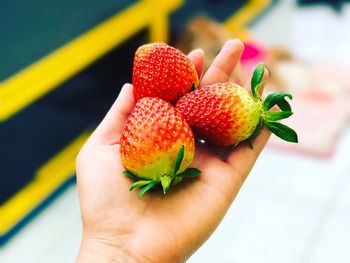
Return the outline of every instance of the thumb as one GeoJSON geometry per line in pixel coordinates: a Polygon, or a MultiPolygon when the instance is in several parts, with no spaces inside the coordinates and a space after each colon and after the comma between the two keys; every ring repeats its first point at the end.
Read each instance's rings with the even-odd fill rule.
{"type": "Polygon", "coordinates": [[[110,145],[119,143],[121,136],[123,130],[126,122],[130,114],[136,103],[133,92],[133,86],[130,84],[124,84],[120,92],[118,97],[110,109],[105,117],[93,133],[89,139],[89,143],[98,144],[105,144],[110,145]]]}
{"type": "Polygon", "coordinates": [[[188,54],[188,58],[191,60],[195,67],[197,72],[198,77],[200,80],[203,74],[204,66],[204,62],[205,58],[204,51],[201,49],[195,49],[188,54]]]}

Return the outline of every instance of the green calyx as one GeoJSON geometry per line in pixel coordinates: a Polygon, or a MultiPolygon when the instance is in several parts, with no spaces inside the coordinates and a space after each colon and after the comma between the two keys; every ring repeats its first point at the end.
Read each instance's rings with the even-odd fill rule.
{"type": "Polygon", "coordinates": [[[184,156],[184,150],[185,150],[184,146],[181,146],[178,152],[177,159],[176,157],[174,168],[172,173],[168,175],[164,175],[159,178],[151,180],[143,180],[145,179],[140,180],[136,175],[127,170],[122,172],[123,174],[136,181],[129,189],[131,191],[137,188],[141,188],[138,193],[138,198],[141,199],[144,193],[148,191],[158,185],[161,185],[163,189],[163,193],[165,194],[169,191],[170,187],[175,185],[181,182],[183,178],[188,177],[196,177],[201,173],[199,169],[193,168],[188,168],[184,171],[182,173],[178,173],[184,156]]]}
{"type": "Polygon", "coordinates": [[[263,102],[260,96],[259,89],[265,84],[262,82],[264,74],[265,68],[264,64],[259,64],[255,69],[252,78],[251,83],[251,87],[254,101],[261,103],[261,118],[252,136],[252,138],[256,136],[261,130],[265,126],[273,133],[280,138],[286,141],[296,143],[298,142],[298,137],[295,131],[289,127],[281,123],[277,122],[283,119],[290,117],[293,113],[290,105],[286,98],[292,100],[292,95],[287,93],[273,93],[268,95],[263,102]],[[281,111],[272,111],[271,109],[277,105],[281,111]]]}

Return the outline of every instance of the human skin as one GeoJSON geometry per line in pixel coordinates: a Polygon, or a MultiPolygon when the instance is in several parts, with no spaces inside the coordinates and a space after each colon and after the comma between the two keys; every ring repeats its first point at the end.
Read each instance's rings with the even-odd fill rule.
{"type": "MultiPolygon", "coordinates": [[[[229,208],[270,136],[270,132],[264,128],[253,141],[253,149],[247,143],[242,143],[235,148],[223,149],[214,148],[202,143],[197,143],[194,161],[190,166],[200,169],[202,173],[198,178],[186,180],[172,189],[164,196],[161,191],[146,193],[140,201],[137,197],[137,191],[128,192],[133,180],[120,173],[125,169],[121,162],[119,145],[122,132],[126,121],[135,104],[132,85],[125,84],[111,109],[80,151],[76,161],[77,175],[77,181],[83,225],[83,232],[80,250],[76,262],[184,262],[206,241],[216,228],[229,208]]],[[[239,62],[243,49],[243,43],[238,40],[228,40],[202,78],[200,86],[228,81],[239,62]]],[[[188,55],[195,65],[199,76],[201,76],[204,63],[204,55],[202,50],[194,50],[188,55]]],[[[264,76],[265,80],[268,74],[264,76]]]]}

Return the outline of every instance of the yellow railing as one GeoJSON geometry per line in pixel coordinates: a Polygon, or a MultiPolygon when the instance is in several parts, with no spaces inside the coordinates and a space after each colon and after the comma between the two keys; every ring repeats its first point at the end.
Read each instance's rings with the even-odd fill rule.
{"type": "MultiPolygon", "coordinates": [[[[168,31],[168,19],[170,12],[182,4],[182,0],[143,0],[118,14],[47,56],[0,84],[0,121],[8,118],[42,96],[49,92],[106,53],[142,29],[149,28],[150,36],[150,41],[157,41],[166,42],[168,31]],[[154,15],[154,10],[157,10],[157,15],[154,15]]],[[[27,214],[44,200],[61,184],[74,174],[75,157],[89,135],[88,133],[83,133],[75,140],[40,168],[36,173],[35,179],[23,188],[4,204],[0,206],[0,235],[4,234],[21,220],[27,214]]]]}
{"type": "Polygon", "coordinates": [[[253,20],[259,15],[261,14],[261,12],[271,5],[272,0],[249,0],[251,1],[247,1],[247,4],[225,21],[225,25],[231,32],[235,34],[235,36],[244,40],[249,39],[249,34],[247,30],[247,27],[249,23],[253,20]]]}
{"type": "MultiPolygon", "coordinates": [[[[17,112],[34,101],[52,90],[60,84],[84,68],[107,52],[143,28],[150,27],[150,41],[166,41],[168,30],[168,17],[171,11],[182,4],[183,0],[143,0],[113,17],[81,36],[4,82],[0,86],[0,121],[10,117],[17,112]],[[153,11],[157,9],[157,14],[153,11]]],[[[0,207],[0,235],[4,234],[16,224],[35,207],[43,201],[59,186],[75,173],[75,159],[79,150],[89,136],[89,132],[85,132],[76,139],[40,168],[36,173],[35,179],[21,190],[8,201],[0,207]]],[[[248,23],[272,2],[268,0],[259,1],[252,0],[244,7],[225,22],[226,26],[235,33],[243,31],[248,23]]]]}
{"type": "Polygon", "coordinates": [[[150,30],[150,41],[157,42],[166,42],[168,29],[168,17],[171,12],[182,4],[183,0],[142,0],[77,38],[11,77],[0,83],[0,121],[5,120],[42,96],[46,94],[65,81],[76,74],[103,55],[142,29],[148,27],[150,30]]]}

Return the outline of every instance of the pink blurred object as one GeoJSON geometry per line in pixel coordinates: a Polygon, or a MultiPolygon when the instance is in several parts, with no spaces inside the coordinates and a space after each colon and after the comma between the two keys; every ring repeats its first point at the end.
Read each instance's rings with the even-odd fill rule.
{"type": "Polygon", "coordinates": [[[257,64],[262,63],[266,63],[268,59],[268,51],[259,44],[258,43],[250,42],[245,42],[244,45],[245,45],[243,53],[241,59],[241,63],[245,71],[248,75],[251,75],[255,68],[257,64]]]}
{"type": "Polygon", "coordinates": [[[310,79],[316,79],[319,87],[323,90],[329,91],[333,93],[337,96],[341,98],[344,103],[342,104],[344,107],[342,111],[347,111],[347,121],[350,121],[350,68],[342,66],[330,66],[318,65],[310,68],[310,79]]]}
{"type": "Polygon", "coordinates": [[[292,104],[294,115],[284,122],[298,132],[299,144],[293,144],[287,143],[273,136],[270,141],[269,145],[272,146],[314,155],[321,157],[328,157],[332,155],[336,148],[337,139],[343,128],[346,122],[347,113],[344,109],[344,101],[340,97],[322,92],[312,93],[295,93],[292,104]]]}
{"type": "Polygon", "coordinates": [[[337,144],[337,140],[348,120],[349,114],[350,87],[349,70],[345,70],[340,67],[323,66],[305,67],[299,64],[297,72],[295,65],[289,65],[289,70],[283,69],[285,76],[284,82],[288,83],[287,91],[293,93],[293,99],[291,103],[293,109],[294,115],[285,121],[286,124],[296,130],[298,134],[299,140],[299,144],[292,144],[284,142],[272,136],[269,145],[274,148],[276,147],[303,153],[311,154],[320,157],[330,157],[336,149],[337,144]]]}

